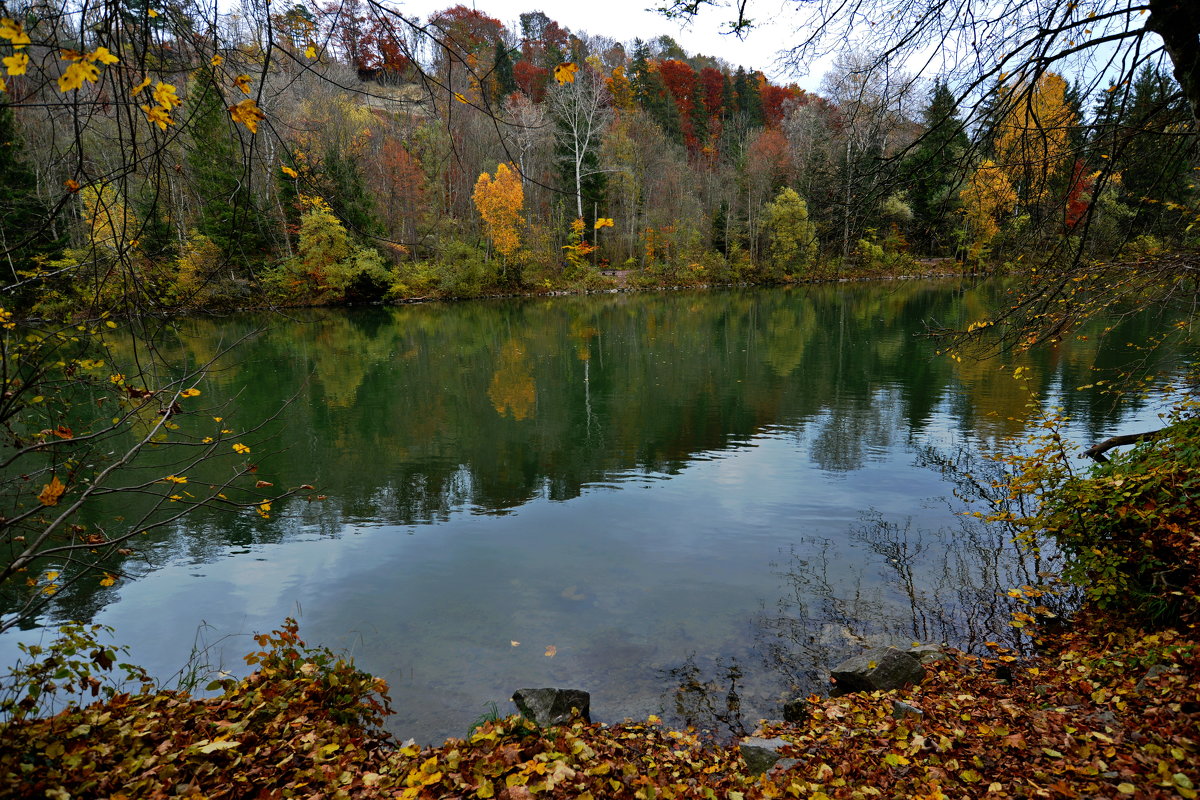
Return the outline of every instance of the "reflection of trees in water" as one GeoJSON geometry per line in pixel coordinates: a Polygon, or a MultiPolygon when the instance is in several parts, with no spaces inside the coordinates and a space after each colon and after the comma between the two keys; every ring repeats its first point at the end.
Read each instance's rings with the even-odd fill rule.
{"type": "MultiPolygon", "coordinates": [[[[844,539],[813,538],[796,540],[776,566],[781,582],[779,599],[756,619],[755,650],[761,665],[745,673],[739,660],[700,662],[694,656],[663,674],[670,682],[675,712],[686,723],[740,735],[750,723],[741,714],[779,716],[784,699],[826,691],[830,667],[866,648],[930,643],[947,644],[973,654],[986,651],[985,642],[998,642],[1024,653],[1032,646],[1025,633],[1008,625],[1021,602],[1006,593],[1015,586],[1047,586],[1058,572],[1059,558],[1047,547],[1032,550],[1015,545],[1010,528],[961,516],[957,525],[929,530],[867,511],[844,539]],[[764,686],[777,691],[775,702],[764,701],[764,686]]],[[[921,465],[943,471],[955,479],[962,493],[988,488],[1000,466],[977,458],[965,450],[945,454],[930,448],[922,452],[921,465]]],[[[1041,600],[1060,616],[1076,605],[1078,592],[1067,591],[1041,600]]]]}
{"type": "Polygon", "coordinates": [[[747,720],[743,717],[742,696],[743,670],[737,659],[716,659],[710,662],[698,663],[694,652],[681,665],[660,671],[660,678],[668,685],[666,705],[674,711],[673,723],[685,725],[721,738],[748,735],[747,720]]]}
{"type": "Polygon", "coordinates": [[[1014,606],[1004,592],[1015,586],[1044,584],[1051,559],[1044,554],[1025,551],[1012,543],[1005,529],[966,518],[956,527],[926,530],[869,513],[850,533],[851,551],[834,540],[800,540],[781,565],[784,589],[774,609],[760,617],[760,646],[768,666],[783,673],[799,693],[821,689],[830,666],[868,646],[906,646],[912,643],[943,643],[977,653],[986,641],[998,641],[1021,650],[1028,644],[1020,632],[1008,625],[1014,606]]]}
{"type": "MultiPolygon", "coordinates": [[[[761,716],[779,718],[786,699],[827,691],[829,670],[844,659],[872,647],[906,647],[913,643],[944,643],[972,653],[983,653],[985,641],[999,642],[1020,651],[1028,651],[1029,639],[1008,624],[1017,603],[1004,593],[1014,586],[1043,584],[1054,558],[1017,548],[1002,528],[965,518],[958,526],[929,531],[867,512],[845,539],[800,539],[786,551],[776,573],[781,579],[780,594],[774,606],[764,609],[755,620],[754,649],[739,656],[705,659],[693,655],[660,674],[667,686],[664,707],[673,711],[676,722],[715,732],[719,736],[744,735],[761,716]]],[[[1071,604],[1071,597],[1058,597],[1059,607],[1071,604]]]]}
{"type": "MultiPolygon", "coordinates": [[[[791,430],[816,465],[825,471],[853,471],[904,440],[916,441],[951,407],[956,429],[984,436],[1009,409],[1024,408],[1029,387],[1040,397],[1056,395],[1090,429],[1112,424],[1119,414],[1096,391],[1063,391],[1095,380],[1092,366],[1115,367],[1125,355],[1123,341],[1145,339],[1162,324],[1144,317],[1122,319],[1102,347],[1094,337],[1023,356],[1033,382],[1012,380],[1012,368],[964,393],[956,381],[977,368],[933,357],[934,344],[915,335],[928,320],[971,321],[987,307],[978,288],[960,292],[954,284],[911,281],[882,285],[806,287],[802,289],[614,296],[343,311],[296,311],[294,322],[266,324],[261,316],[181,321],[179,340],[162,345],[180,363],[209,358],[223,341],[250,338],[200,385],[210,411],[180,420],[199,431],[269,417],[294,392],[270,446],[254,447],[261,478],[278,486],[314,484],[327,501],[279,503],[271,521],[200,512],[187,531],[164,537],[157,551],[205,559],[230,546],[267,542],[300,531],[338,535],[347,523],[367,521],[406,525],[443,520],[463,508],[502,514],[534,499],[569,500],[592,487],[636,472],[675,474],[702,454],[744,445],[765,430],[791,430]]],[[[981,377],[1006,360],[999,357],[977,367],[981,377]]],[[[928,613],[923,624],[934,632],[937,617],[928,613]]],[[[1172,357],[1164,347],[1154,357],[1172,357]]]]}

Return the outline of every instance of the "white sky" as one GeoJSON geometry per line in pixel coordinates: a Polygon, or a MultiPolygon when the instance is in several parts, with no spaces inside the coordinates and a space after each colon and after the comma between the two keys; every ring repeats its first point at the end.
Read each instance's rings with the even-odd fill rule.
{"type": "Polygon", "coordinates": [[[796,14],[802,13],[803,3],[760,0],[752,8],[759,26],[747,33],[743,39],[721,33],[724,24],[734,17],[729,8],[707,8],[688,26],[646,9],[654,6],[654,0],[601,0],[597,2],[565,2],[559,0],[402,0],[396,5],[402,13],[426,19],[432,13],[461,3],[500,20],[512,31],[519,33],[519,14],[539,10],[571,31],[605,36],[628,44],[635,38],[649,40],[664,34],[671,36],[691,55],[702,54],[720,57],[732,65],[761,70],[775,83],[797,82],[806,89],[815,90],[826,67],[823,63],[814,65],[806,76],[781,71],[775,62],[778,53],[789,45],[796,14]]]}

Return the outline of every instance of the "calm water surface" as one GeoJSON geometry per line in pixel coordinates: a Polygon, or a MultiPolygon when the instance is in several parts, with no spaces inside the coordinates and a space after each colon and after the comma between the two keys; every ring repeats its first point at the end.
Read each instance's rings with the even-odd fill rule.
{"type": "MultiPolygon", "coordinates": [[[[1006,630],[998,590],[1029,579],[1038,565],[1014,558],[1002,538],[962,525],[945,499],[951,489],[927,463],[928,453],[1018,431],[1028,395],[1010,371],[1025,365],[1035,395],[1067,406],[1084,441],[1111,434],[1148,415],[1147,409],[1116,410],[1100,395],[1072,390],[1120,361],[1125,340],[1145,340],[1155,323],[1127,318],[1104,346],[1093,337],[1020,358],[960,363],[934,355],[935,344],[920,335],[928,324],[960,324],[982,317],[995,287],[972,288],[954,283],[900,282],[874,285],[691,293],[677,292],[301,313],[290,320],[253,317],[183,322],[177,356],[203,361],[239,335],[251,335],[202,385],[206,401],[235,397],[239,424],[280,414],[261,444],[261,476],[280,485],[315,484],[326,500],[280,503],[272,520],[206,514],[148,544],[146,555],[123,565],[132,576],[111,589],[66,591],[44,622],[80,617],[113,626],[136,660],[164,678],[182,667],[195,642],[211,643],[206,661],[240,673],[250,634],[298,615],[305,639],[352,652],[359,666],[389,680],[397,713],[390,727],[424,742],[462,734],[492,700],[506,713],[512,691],[521,686],[574,686],[592,691],[594,716],[605,721],[658,712],[672,721],[721,726],[777,714],[783,698],[820,687],[826,668],[865,643],[949,640],[968,647],[1006,630]]],[[[0,638],[0,663],[14,659],[16,640],[39,637],[35,629],[0,638]]]]}

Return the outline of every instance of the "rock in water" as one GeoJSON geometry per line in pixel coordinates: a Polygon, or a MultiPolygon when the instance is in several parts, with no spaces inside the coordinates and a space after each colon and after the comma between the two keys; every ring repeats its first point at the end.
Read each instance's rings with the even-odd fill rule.
{"type": "Polygon", "coordinates": [[[761,775],[774,766],[782,758],[778,750],[787,743],[785,739],[777,738],[747,737],[741,740],[739,747],[740,752],[747,765],[747,772],[751,775],[761,775]]]}
{"type": "Polygon", "coordinates": [[[795,724],[802,724],[810,718],[811,706],[807,699],[803,697],[799,697],[786,702],[783,706],[783,718],[785,722],[795,724]]]}
{"type": "Polygon", "coordinates": [[[911,655],[895,648],[890,647],[870,651],[844,661],[832,670],[832,676],[836,683],[836,692],[841,693],[897,689],[909,684],[919,683],[924,678],[924,669],[919,661],[911,655]]]}
{"type": "Polygon", "coordinates": [[[583,720],[590,722],[590,696],[588,692],[576,689],[534,688],[523,688],[516,691],[511,698],[521,714],[541,727],[567,724],[572,718],[572,710],[575,709],[583,720]]]}

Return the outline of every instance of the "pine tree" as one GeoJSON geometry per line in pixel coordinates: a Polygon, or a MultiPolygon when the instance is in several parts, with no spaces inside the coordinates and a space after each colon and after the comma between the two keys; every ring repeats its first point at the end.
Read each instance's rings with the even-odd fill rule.
{"type": "Polygon", "coordinates": [[[229,116],[221,89],[211,67],[206,65],[198,71],[188,93],[188,129],[190,134],[186,157],[199,203],[196,229],[219,248],[226,260],[242,265],[261,259],[267,249],[267,237],[260,224],[264,217],[256,207],[250,184],[250,175],[244,166],[238,134],[229,116]]]}
{"type": "Polygon", "coordinates": [[[957,101],[946,82],[936,80],[923,114],[925,132],[913,152],[903,165],[909,203],[913,212],[914,232],[918,245],[930,254],[944,254],[949,250],[958,204],[958,187],[961,181],[960,164],[969,144],[963,123],[957,116],[957,101]]]}
{"type": "Polygon", "coordinates": [[[492,84],[494,91],[493,99],[498,105],[503,103],[503,100],[518,89],[514,74],[514,66],[509,49],[499,39],[495,43],[495,50],[492,74],[492,84]]]}
{"type": "Polygon", "coordinates": [[[360,235],[368,236],[383,235],[384,228],[377,215],[374,199],[367,190],[360,167],[354,158],[336,147],[331,147],[325,151],[322,168],[327,201],[337,215],[350,230],[360,235]]]}
{"type": "Polygon", "coordinates": [[[22,140],[13,111],[7,103],[0,103],[0,250],[4,255],[3,266],[0,270],[0,285],[7,285],[19,279],[18,272],[32,267],[37,259],[55,254],[63,247],[63,239],[56,234],[54,222],[50,212],[37,195],[35,175],[24,159],[22,140]]]}
{"type": "Polygon", "coordinates": [[[763,111],[756,73],[747,73],[744,68],[739,67],[735,75],[733,87],[736,97],[736,106],[738,111],[743,117],[749,127],[761,127],[764,123],[763,111]]]}
{"type": "Polygon", "coordinates": [[[1117,159],[1116,166],[1122,173],[1126,192],[1132,198],[1143,201],[1138,218],[1157,233],[1162,226],[1170,226],[1176,218],[1172,215],[1163,215],[1164,204],[1185,202],[1190,192],[1191,159],[1195,154],[1197,139],[1195,135],[1181,135],[1188,127],[1188,108],[1179,98],[1179,87],[1170,75],[1158,67],[1146,66],[1134,81],[1128,112],[1123,126],[1125,141],[1112,156],[1117,159]]]}

